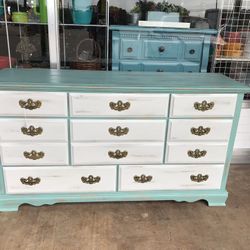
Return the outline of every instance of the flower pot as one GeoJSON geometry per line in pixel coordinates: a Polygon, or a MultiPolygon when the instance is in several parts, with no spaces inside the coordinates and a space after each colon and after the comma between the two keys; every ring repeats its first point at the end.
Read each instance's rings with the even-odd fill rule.
{"type": "Polygon", "coordinates": [[[13,22],[22,23],[27,23],[28,21],[28,14],[25,12],[13,12],[12,15],[12,20],[13,22]]]}
{"type": "Polygon", "coordinates": [[[180,17],[179,13],[175,12],[165,13],[167,12],[155,11],[148,11],[147,16],[147,20],[150,21],[156,21],[173,22],[179,22],[180,18],[180,17]]]}
{"type": "Polygon", "coordinates": [[[92,19],[93,7],[92,9],[93,0],[83,0],[85,1],[79,0],[73,0],[73,11],[72,9],[73,22],[76,24],[90,24],[92,19]]]}

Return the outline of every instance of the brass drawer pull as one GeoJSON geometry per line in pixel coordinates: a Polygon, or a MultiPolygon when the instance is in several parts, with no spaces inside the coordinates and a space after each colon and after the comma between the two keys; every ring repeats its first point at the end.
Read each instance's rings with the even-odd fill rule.
{"type": "Polygon", "coordinates": [[[202,136],[208,134],[209,134],[209,133],[211,129],[209,127],[205,128],[202,126],[200,126],[197,128],[192,127],[191,129],[191,133],[194,135],[198,136],[202,136]]]}
{"type": "Polygon", "coordinates": [[[122,127],[118,126],[115,128],[109,128],[109,132],[111,135],[118,136],[122,136],[128,134],[129,130],[130,129],[126,127],[124,128],[120,128],[122,127]]]}
{"type": "Polygon", "coordinates": [[[43,158],[45,155],[45,153],[41,151],[42,152],[37,152],[34,150],[33,150],[30,152],[25,151],[23,154],[25,158],[33,160],[37,160],[43,158]]]}
{"type": "Polygon", "coordinates": [[[191,175],[190,177],[191,181],[200,183],[201,182],[207,181],[209,177],[210,176],[206,175],[199,174],[197,175],[191,175]]]}
{"type": "Polygon", "coordinates": [[[140,176],[134,176],[134,181],[140,183],[144,183],[151,182],[153,178],[153,177],[149,175],[150,176],[147,176],[143,174],[140,176]]]}
{"type": "Polygon", "coordinates": [[[199,111],[203,111],[201,112],[207,111],[213,109],[214,105],[215,105],[214,102],[212,102],[208,103],[208,102],[204,100],[205,101],[200,102],[202,103],[196,102],[194,104],[194,108],[199,111]]]}
{"type": "Polygon", "coordinates": [[[28,99],[27,101],[20,100],[19,103],[20,107],[25,109],[32,110],[40,108],[42,104],[42,102],[38,100],[39,101],[33,101],[32,99],[28,99]]]}
{"type": "Polygon", "coordinates": [[[108,154],[110,158],[119,159],[127,157],[128,153],[127,151],[123,151],[123,152],[119,150],[114,151],[116,152],[110,151],[109,150],[108,154]]]}
{"type": "Polygon", "coordinates": [[[22,127],[21,130],[24,135],[28,135],[33,137],[34,136],[41,135],[43,131],[44,130],[40,127],[36,128],[35,127],[31,125],[31,126],[28,127],[30,128],[22,127]]]}
{"type": "Polygon", "coordinates": [[[206,150],[202,150],[202,151],[198,149],[194,150],[195,151],[189,150],[188,152],[188,156],[192,158],[200,158],[204,157],[207,153],[207,152],[206,150]]]}
{"type": "Polygon", "coordinates": [[[95,177],[92,175],[87,176],[89,177],[83,177],[85,176],[81,177],[81,181],[84,183],[89,184],[95,184],[100,182],[101,178],[102,177],[97,176],[95,177]]]}
{"type": "Polygon", "coordinates": [[[128,110],[130,108],[130,104],[129,102],[123,103],[120,99],[117,103],[111,102],[110,101],[109,105],[112,110],[119,111],[119,112],[121,111],[128,110]]]}
{"type": "Polygon", "coordinates": [[[20,180],[22,184],[32,186],[40,183],[41,179],[37,177],[38,178],[34,178],[29,176],[28,178],[21,178],[20,180]]]}

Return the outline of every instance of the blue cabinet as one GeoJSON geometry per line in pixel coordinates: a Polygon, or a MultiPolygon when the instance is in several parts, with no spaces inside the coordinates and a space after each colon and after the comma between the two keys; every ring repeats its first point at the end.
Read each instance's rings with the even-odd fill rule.
{"type": "Polygon", "coordinates": [[[131,26],[111,26],[112,34],[112,70],[117,71],[146,71],[169,72],[207,72],[211,36],[216,35],[217,31],[208,29],[207,30],[191,29],[180,29],[146,28],[131,26]]]}

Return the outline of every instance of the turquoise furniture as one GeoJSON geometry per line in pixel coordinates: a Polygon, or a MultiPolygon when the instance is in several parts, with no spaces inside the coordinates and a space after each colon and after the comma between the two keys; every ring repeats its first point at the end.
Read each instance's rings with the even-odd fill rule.
{"type": "Polygon", "coordinates": [[[210,43],[211,36],[216,35],[218,31],[209,29],[178,29],[156,28],[152,28],[132,26],[111,26],[112,36],[112,71],[146,71],[169,72],[207,72],[208,61],[209,57],[210,43]]]}
{"type": "Polygon", "coordinates": [[[0,211],[17,211],[21,204],[41,205],[68,202],[146,201],[153,200],[169,200],[193,202],[199,200],[206,200],[210,206],[224,206],[228,196],[226,185],[237,127],[244,93],[249,92],[250,88],[219,74],[199,73],[164,73],[160,74],[152,72],[85,72],[68,70],[24,69],[0,70],[0,144],[1,148],[0,185],[0,211]]]}

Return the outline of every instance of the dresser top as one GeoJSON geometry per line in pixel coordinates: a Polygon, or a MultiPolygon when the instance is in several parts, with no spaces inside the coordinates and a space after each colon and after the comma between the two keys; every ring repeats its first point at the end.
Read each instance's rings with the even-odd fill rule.
{"type": "Polygon", "coordinates": [[[39,69],[5,69],[0,71],[0,90],[25,91],[77,92],[86,92],[103,93],[107,92],[112,93],[193,93],[245,93],[250,92],[250,87],[242,83],[237,82],[221,74],[207,73],[172,73],[140,72],[91,71],[67,70],[39,69]]]}
{"type": "Polygon", "coordinates": [[[152,27],[133,26],[123,25],[113,25],[109,27],[111,30],[124,31],[131,31],[142,32],[140,31],[149,32],[155,32],[174,33],[195,34],[202,34],[215,35],[219,32],[217,30],[213,29],[207,29],[189,28],[170,28],[152,27]]]}

